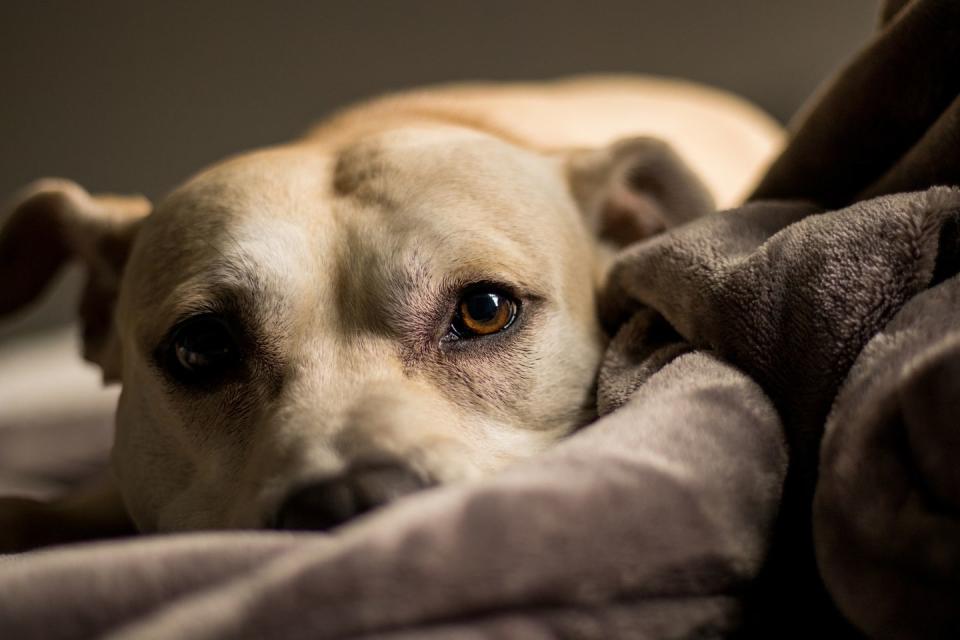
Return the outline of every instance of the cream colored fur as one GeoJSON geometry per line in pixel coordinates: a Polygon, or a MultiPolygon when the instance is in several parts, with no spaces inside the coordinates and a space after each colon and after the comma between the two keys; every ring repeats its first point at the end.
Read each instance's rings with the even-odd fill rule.
{"type": "MultiPolygon", "coordinates": [[[[128,259],[116,265],[118,286],[96,289],[116,297],[112,323],[90,356],[122,383],[112,460],[117,489],[140,531],[264,526],[290,489],[309,479],[334,475],[360,459],[397,458],[439,483],[472,481],[543,449],[593,418],[593,383],[606,339],[596,318],[595,298],[610,250],[593,232],[573,158],[641,134],[666,140],[701,178],[721,208],[738,204],[782,142],[780,127],[742,100],[713,89],[665,79],[613,77],[512,85],[468,85],[420,90],[372,101],[333,116],[299,141],[232,157],[195,176],[115,236],[133,238],[128,259]],[[273,368],[239,386],[204,394],[177,389],[157,368],[156,349],[179,317],[209,308],[225,291],[237,296],[256,325],[273,368]],[[522,295],[522,316],[509,339],[455,352],[439,348],[438,337],[450,315],[436,311],[445,291],[460,284],[490,280],[508,283],[522,295]]],[[[99,202],[66,186],[58,211],[99,202]]],[[[63,232],[81,236],[72,246],[103,246],[104,229],[63,232]]]]}

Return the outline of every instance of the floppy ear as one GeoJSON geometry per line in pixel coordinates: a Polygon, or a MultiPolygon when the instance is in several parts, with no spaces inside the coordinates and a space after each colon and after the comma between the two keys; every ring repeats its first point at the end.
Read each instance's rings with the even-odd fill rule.
{"type": "Polygon", "coordinates": [[[601,150],[575,151],[568,156],[566,167],[570,188],[596,235],[617,247],[621,247],[715,210],[713,198],[705,186],[668,144],[656,138],[638,137],[620,140],[601,150]]]}
{"type": "Polygon", "coordinates": [[[121,274],[140,222],[150,211],[150,203],[141,196],[92,196],[74,182],[57,179],[45,179],[32,184],[15,197],[11,213],[0,233],[0,319],[24,308],[39,297],[65,265],[76,260],[85,268],[87,277],[79,311],[83,329],[84,357],[102,366],[105,380],[119,378],[119,355],[112,326],[113,309],[119,288],[121,274]]]}

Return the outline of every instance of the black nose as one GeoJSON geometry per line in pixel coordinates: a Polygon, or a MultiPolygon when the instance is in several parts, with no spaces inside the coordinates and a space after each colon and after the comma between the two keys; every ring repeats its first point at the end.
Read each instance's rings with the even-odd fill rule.
{"type": "Polygon", "coordinates": [[[341,475],[312,483],[296,489],[283,501],[275,520],[275,527],[284,530],[309,530],[324,531],[330,529],[399,497],[427,487],[430,485],[411,470],[395,463],[352,468],[341,475]]]}

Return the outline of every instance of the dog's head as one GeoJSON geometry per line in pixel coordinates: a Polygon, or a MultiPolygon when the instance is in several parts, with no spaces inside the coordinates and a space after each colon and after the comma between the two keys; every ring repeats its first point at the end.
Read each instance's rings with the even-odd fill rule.
{"type": "Polygon", "coordinates": [[[87,358],[102,366],[106,379],[122,381],[113,464],[129,512],[142,530],[269,526],[327,528],[413,489],[480,476],[542,449],[594,417],[594,383],[605,340],[597,318],[595,298],[610,247],[631,242],[712,207],[709,196],[664,144],[648,139],[631,139],[600,150],[541,153],[479,130],[438,122],[375,131],[334,147],[315,140],[242,155],[205,170],[152,208],[141,198],[92,196],[70,181],[41,181],[22,194],[0,240],[0,275],[5,283],[0,315],[34,300],[64,262],[79,260],[90,276],[80,309],[87,358]]]}

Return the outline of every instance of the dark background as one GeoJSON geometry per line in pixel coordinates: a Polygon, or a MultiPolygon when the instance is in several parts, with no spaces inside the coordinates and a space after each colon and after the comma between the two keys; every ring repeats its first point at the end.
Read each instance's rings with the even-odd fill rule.
{"type": "MultiPolygon", "coordinates": [[[[251,0],[174,2],[1,0],[0,5],[0,199],[41,175],[70,177],[92,191],[141,192],[155,199],[199,168],[230,153],[292,138],[333,108],[367,96],[409,86],[464,79],[540,79],[575,73],[625,71],[681,76],[725,87],[751,99],[785,122],[819,84],[866,42],[876,22],[879,0],[520,0],[292,1],[256,2],[251,0]]],[[[26,315],[0,323],[0,343],[71,319],[78,274],[72,272],[47,301],[26,315]]]]}

